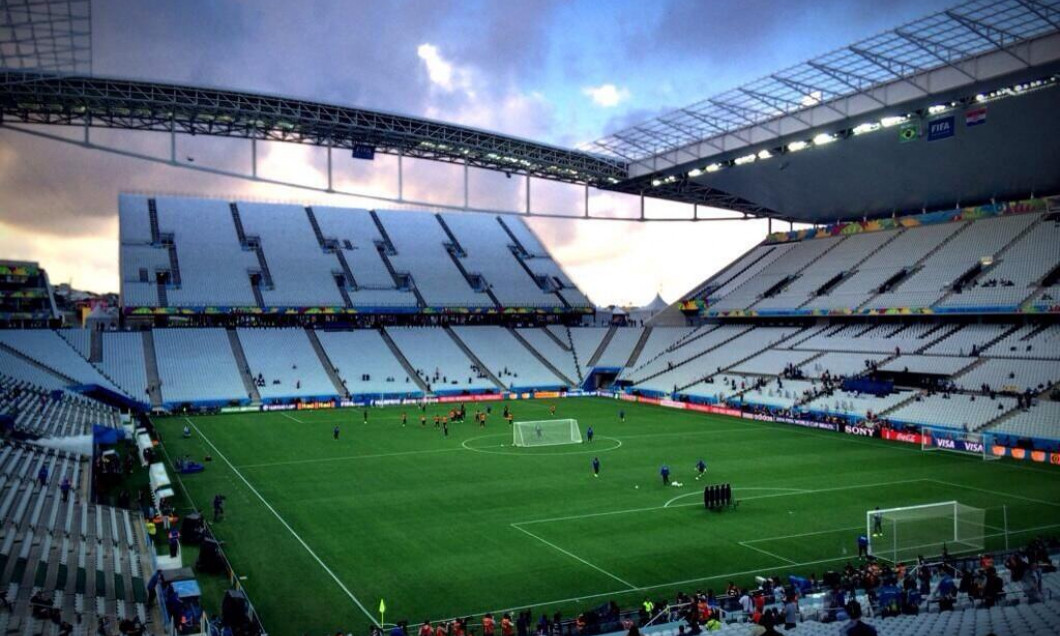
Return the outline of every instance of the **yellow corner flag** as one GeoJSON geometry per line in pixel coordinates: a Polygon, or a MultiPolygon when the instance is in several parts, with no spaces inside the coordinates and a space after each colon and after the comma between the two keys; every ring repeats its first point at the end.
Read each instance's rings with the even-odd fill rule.
{"type": "Polygon", "coordinates": [[[384,618],[386,610],[385,600],[381,598],[378,609],[380,614],[380,626],[384,625],[384,618]]]}

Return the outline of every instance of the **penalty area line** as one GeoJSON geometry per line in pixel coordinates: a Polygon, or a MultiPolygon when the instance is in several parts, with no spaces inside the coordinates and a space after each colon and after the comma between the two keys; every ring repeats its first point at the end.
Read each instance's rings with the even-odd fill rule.
{"type": "Polygon", "coordinates": [[[373,615],[302,538],[274,508],[211,441],[198,428],[189,418],[183,418],[193,428],[200,437],[204,441],[212,448],[217,455],[261,502],[291,534],[306,551],[334,581],[339,587],[369,619],[374,625],[379,626],[378,622],[373,615]]]}
{"type": "Polygon", "coordinates": [[[516,523],[511,523],[511,527],[535,539],[561,553],[580,562],[593,569],[626,586],[630,591],[634,591],[638,589],[635,585],[588,561],[569,551],[564,549],[529,531],[521,527],[516,523]]]}

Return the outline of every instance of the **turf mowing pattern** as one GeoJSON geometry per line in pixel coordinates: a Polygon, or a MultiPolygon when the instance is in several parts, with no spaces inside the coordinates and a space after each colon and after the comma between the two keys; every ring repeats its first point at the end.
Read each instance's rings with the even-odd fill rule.
{"type": "Polygon", "coordinates": [[[213,455],[206,472],[181,478],[196,507],[208,512],[215,492],[227,495],[226,518],[213,526],[270,634],[359,630],[376,618],[380,598],[387,602],[386,620],[421,621],[524,607],[570,615],[611,599],[630,607],[647,597],[672,597],[678,590],[721,589],[729,579],[747,585],[756,574],[822,573],[857,557],[856,536],[864,531],[866,510],[954,500],[987,509],[987,547],[1001,548],[1004,503],[1013,547],[1037,535],[1060,532],[1060,468],[1005,460],[988,462],[972,456],[920,451],[917,446],[597,398],[492,403],[493,413],[485,429],[470,421],[450,424],[449,438],[433,427],[431,416],[449,410],[447,405],[427,406],[428,426],[420,428],[418,406],[370,409],[366,425],[360,409],[258,413],[155,420],[168,457],[213,455]],[[499,416],[507,403],[518,420],[550,419],[548,406],[557,405],[556,418],[573,418],[597,432],[593,444],[522,449],[511,446],[512,430],[499,416]],[[702,508],[702,485],[729,481],[741,503],[737,511],[709,512],[702,508]],[[683,487],[663,487],[658,469],[665,462],[683,487]],[[694,465],[701,456],[708,465],[706,478],[696,482],[694,465]],[[596,455],[602,463],[600,478],[593,478],[590,463],[596,455]],[[181,430],[190,422],[194,436],[182,440],[181,430]],[[341,426],[340,440],[332,439],[334,425],[341,426]]]}

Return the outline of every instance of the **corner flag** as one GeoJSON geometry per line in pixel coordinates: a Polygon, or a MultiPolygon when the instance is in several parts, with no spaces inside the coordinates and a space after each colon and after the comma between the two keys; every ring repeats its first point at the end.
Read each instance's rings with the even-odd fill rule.
{"type": "Polygon", "coordinates": [[[386,610],[385,600],[381,598],[378,610],[380,614],[380,625],[384,624],[384,618],[386,610]]]}

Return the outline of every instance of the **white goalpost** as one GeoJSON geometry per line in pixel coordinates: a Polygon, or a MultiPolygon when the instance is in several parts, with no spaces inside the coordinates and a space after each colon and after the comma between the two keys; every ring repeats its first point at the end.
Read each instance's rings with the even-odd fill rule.
{"type": "Polygon", "coordinates": [[[970,455],[978,455],[985,461],[991,461],[1001,459],[992,452],[993,436],[985,433],[967,432],[959,430],[945,428],[921,427],[921,450],[926,451],[946,451],[970,455]]]}
{"type": "Polygon", "coordinates": [[[513,422],[513,446],[524,447],[546,446],[582,443],[582,435],[577,420],[571,419],[513,422]]]}
{"type": "Polygon", "coordinates": [[[954,554],[983,551],[984,547],[985,510],[962,504],[956,501],[943,502],[879,510],[866,511],[866,535],[869,539],[868,554],[894,563],[915,560],[919,555],[936,556],[945,551],[954,554]]]}

